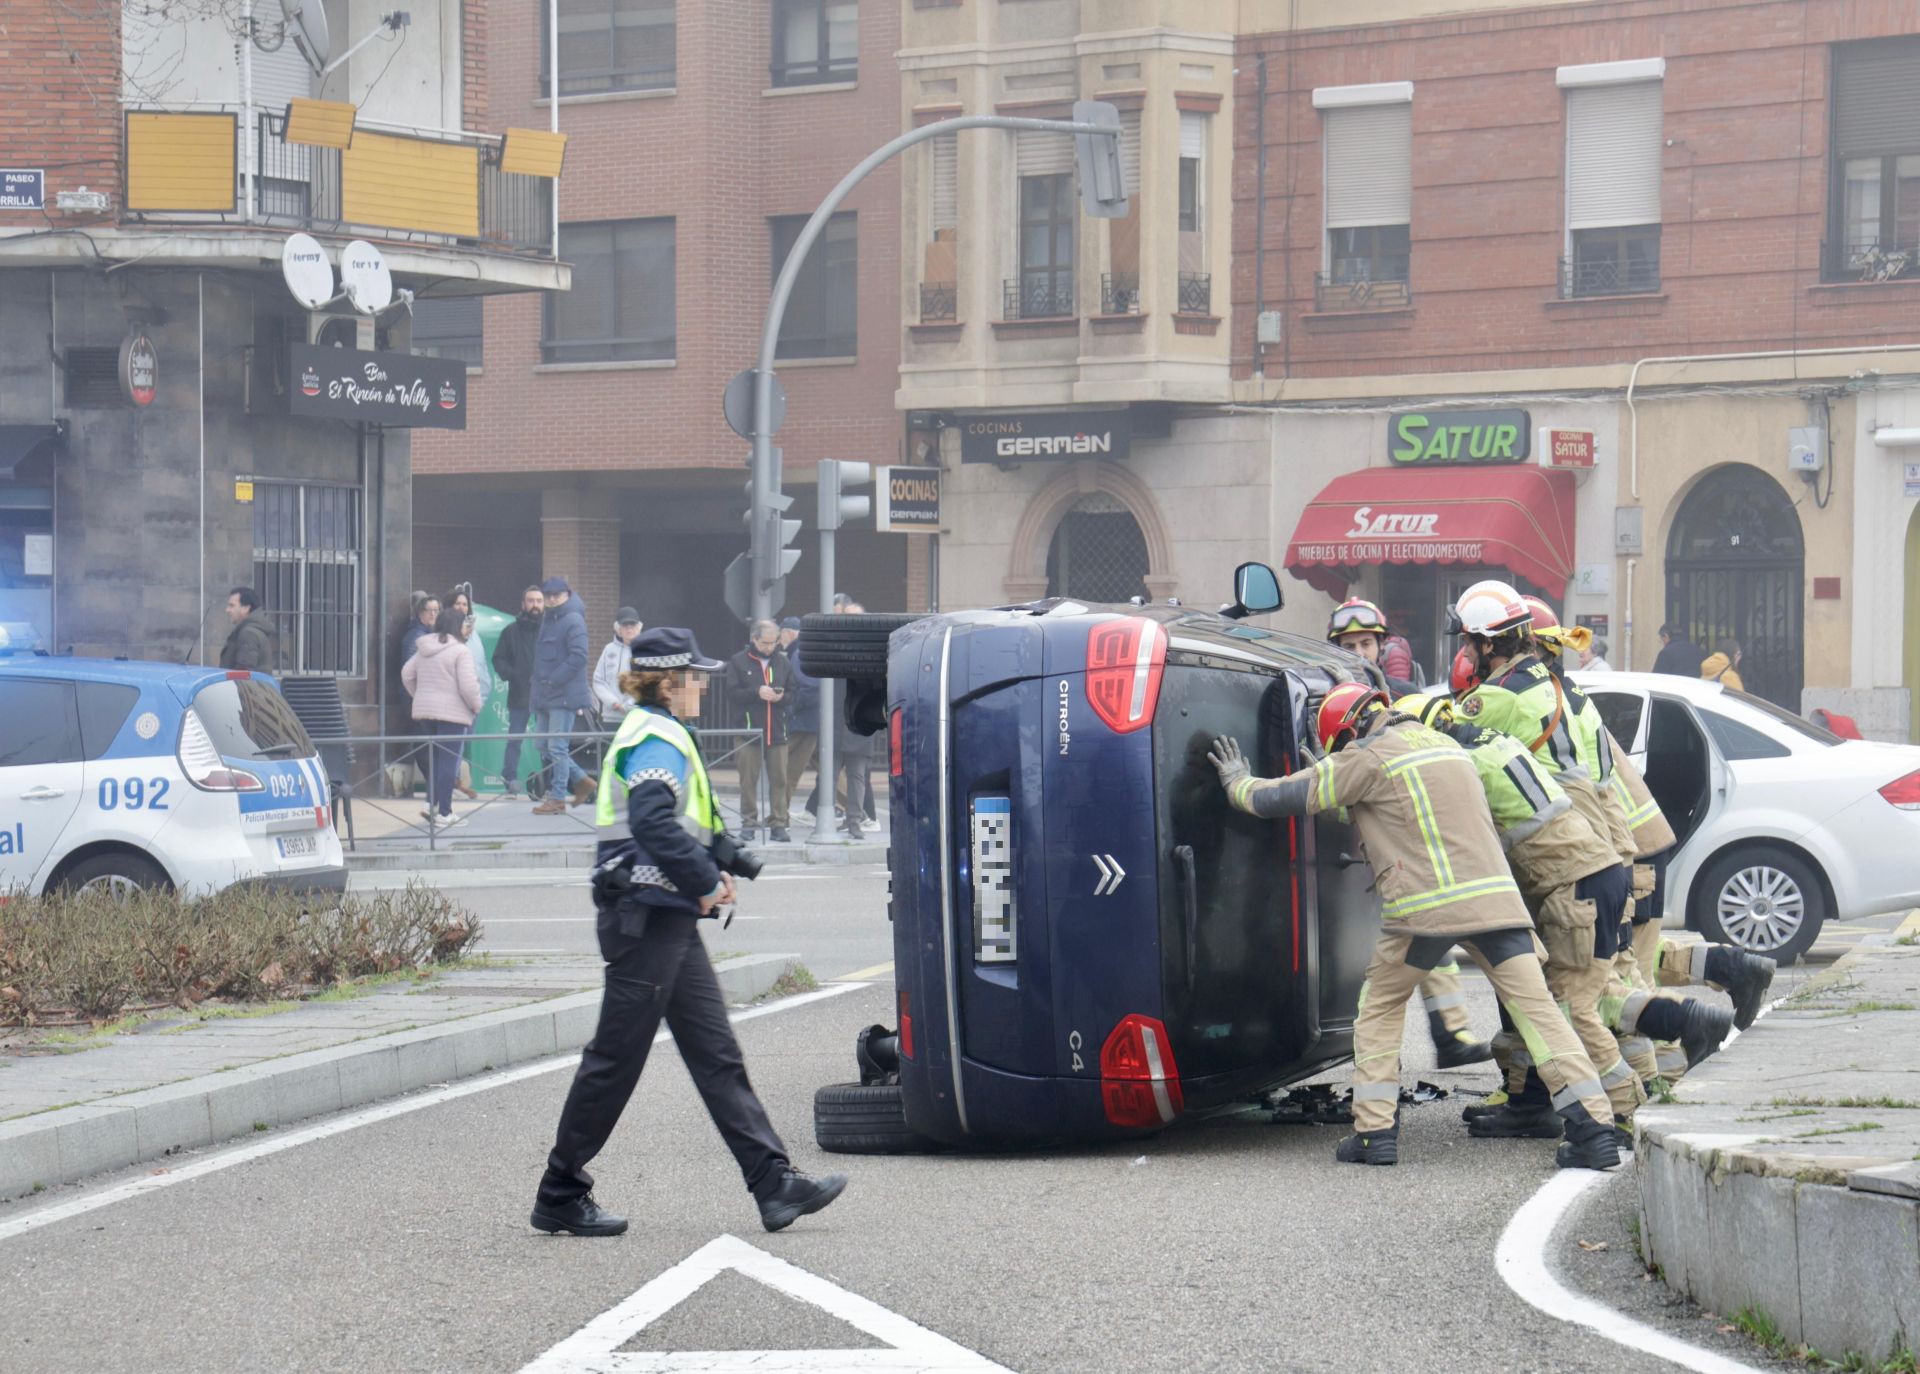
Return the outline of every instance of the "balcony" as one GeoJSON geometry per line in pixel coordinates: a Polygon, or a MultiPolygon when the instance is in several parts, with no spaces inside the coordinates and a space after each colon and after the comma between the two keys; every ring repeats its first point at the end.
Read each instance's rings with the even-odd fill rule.
{"type": "Polygon", "coordinates": [[[1315,310],[1319,313],[1329,313],[1408,309],[1412,303],[1406,264],[1381,264],[1384,270],[1380,276],[1362,268],[1372,266],[1336,262],[1334,272],[1315,274],[1315,310]]]}
{"type": "Polygon", "coordinates": [[[1661,290],[1659,225],[1580,230],[1574,231],[1573,257],[1560,260],[1559,295],[1562,300],[1621,295],[1655,294],[1661,290]]]}
{"type": "Polygon", "coordinates": [[[1101,283],[1102,297],[1102,314],[1107,316],[1130,315],[1139,314],[1141,307],[1138,275],[1133,273],[1110,273],[1102,275],[1101,283]]]}
{"type": "Polygon", "coordinates": [[[1177,311],[1182,314],[1211,315],[1211,273],[1179,272],[1177,282],[1177,311]]]}
{"type": "Polygon", "coordinates": [[[922,283],[920,287],[919,320],[921,324],[949,324],[957,321],[957,285],[951,281],[922,283]]]}
{"type": "Polygon", "coordinates": [[[551,178],[502,172],[498,164],[503,139],[497,136],[394,128],[360,122],[347,150],[286,142],[283,116],[256,111],[252,140],[243,139],[241,106],[195,106],[191,111],[130,106],[124,111],[121,202],[127,222],[248,225],[334,234],[363,233],[372,238],[550,259],[554,251],[551,178]],[[252,203],[249,207],[245,175],[250,141],[257,153],[252,203]]]}
{"type": "Polygon", "coordinates": [[[1045,320],[1071,318],[1074,312],[1073,287],[1071,271],[1039,271],[1004,281],[1003,319],[1007,321],[1045,320]]]}

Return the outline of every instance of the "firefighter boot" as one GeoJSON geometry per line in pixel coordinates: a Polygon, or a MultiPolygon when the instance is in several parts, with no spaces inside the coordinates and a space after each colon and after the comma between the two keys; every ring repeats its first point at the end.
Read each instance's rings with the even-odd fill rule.
{"type": "Polygon", "coordinates": [[[1336,1148],[1336,1160],[1340,1162],[1375,1165],[1396,1165],[1398,1161],[1398,1123],[1396,1117],[1395,1124],[1381,1131],[1358,1133],[1342,1140],[1336,1148]]]}
{"type": "Polygon", "coordinates": [[[1707,948],[1704,973],[1707,981],[1726,990],[1734,1002],[1733,1024],[1743,1032],[1752,1025],[1763,1005],[1775,973],[1775,961],[1726,946],[1714,945],[1707,948]]]}
{"type": "Polygon", "coordinates": [[[1493,1059],[1493,1048],[1489,1043],[1476,1040],[1468,1030],[1450,1031],[1438,1012],[1428,1012],[1429,1028],[1435,1050],[1437,1067],[1444,1070],[1462,1068],[1475,1063],[1485,1062],[1493,1059]]]}
{"type": "Polygon", "coordinates": [[[1678,1038],[1687,1058],[1689,1068],[1695,1067],[1719,1049],[1732,1029],[1733,1016],[1731,1012],[1689,999],[1685,1004],[1683,1031],[1678,1038]]]}
{"type": "Polygon", "coordinates": [[[1619,1137],[1614,1125],[1597,1122],[1578,1102],[1570,1104],[1559,1113],[1565,1124],[1566,1139],[1558,1146],[1555,1158],[1558,1167],[1603,1170],[1617,1167],[1622,1161],[1619,1137]]]}
{"type": "Polygon", "coordinates": [[[1503,1086],[1490,1093],[1482,1103],[1469,1106],[1463,1109],[1462,1116],[1463,1121],[1470,1123],[1477,1119],[1503,1110],[1512,1101],[1503,1086]]]}
{"type": "Polygon", "coordinates": [[[1561,1117],[1554,1112],[1547,1088],[1536,1072],[1529,1071],[1523,1091],[1501,1108],[1469,1120],[1469,1135],[1479,1138],[1525,1138],[1558,1139],[1562,1133],[1561,1117]]]}

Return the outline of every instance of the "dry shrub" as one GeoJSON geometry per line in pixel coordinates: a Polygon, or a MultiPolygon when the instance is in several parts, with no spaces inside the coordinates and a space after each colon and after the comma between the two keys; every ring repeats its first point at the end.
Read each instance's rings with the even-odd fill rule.
{"type": "Polygon", "coordinates": [[[290,895],[242,885],[189,901],[165,892],[145,891],[119,896],[103,891],[0,898],[0,1025],[28,1025],[54,1018],[114,1019],[132,1005],[191,1005],[210,996],[258,1000],[459,958],[480,938],[479,920],[441,892],[416,882],[403,890],[328,897],[290,895]]]}

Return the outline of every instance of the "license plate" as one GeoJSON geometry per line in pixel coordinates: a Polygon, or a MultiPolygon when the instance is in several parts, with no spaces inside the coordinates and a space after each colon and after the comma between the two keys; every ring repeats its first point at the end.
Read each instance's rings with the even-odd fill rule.
{"type": "Polygon", "coordinates": [[[299,835],[279,836],[277,840],[280,856],[286,858],[316,855],[318,850],[317,836],[310,835],[299,835]]]}
{"type": "Polygon", "coordinates": [[[1007,963],[1017,961],[1017,915],[1011,849],[1011,807],[1008,797],[976,797],[971,808],[972,877],[975,960],[979,963],[1007,963]]]}

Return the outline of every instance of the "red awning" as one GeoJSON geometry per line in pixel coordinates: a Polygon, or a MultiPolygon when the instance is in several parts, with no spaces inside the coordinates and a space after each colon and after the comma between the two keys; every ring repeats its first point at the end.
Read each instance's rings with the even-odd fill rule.
{"type": "Polygon", "coordinates": [[[1559,595],[1575,570],[1573,475],[1532,466],[1478,467],[1370,468],[1337,477],[1306,507],[1287,550],[1285,565],[1295,576],[1334,596],[1343,595],[1356,567],[1383,563],[1489,565],[1509,568],[1551,595],[1559,595]]]}

